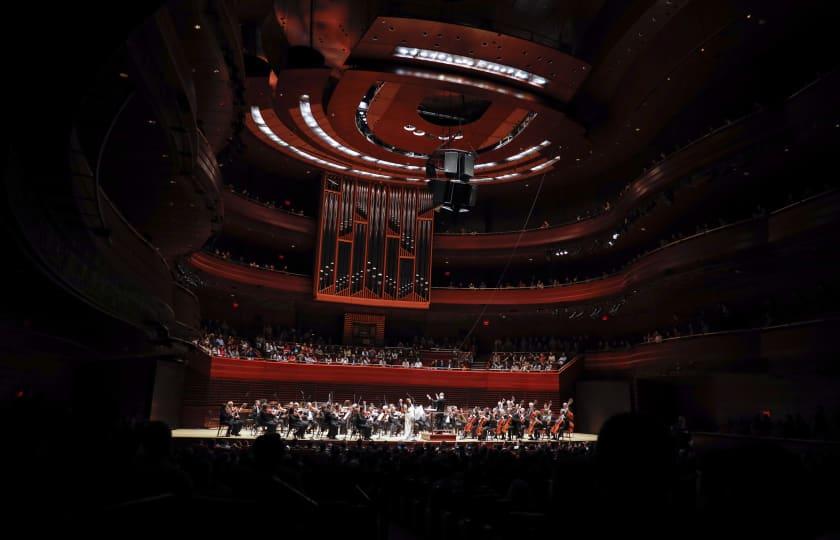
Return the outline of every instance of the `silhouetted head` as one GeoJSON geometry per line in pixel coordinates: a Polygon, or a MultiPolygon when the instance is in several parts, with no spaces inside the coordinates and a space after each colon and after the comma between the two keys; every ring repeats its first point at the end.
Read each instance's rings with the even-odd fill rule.
{"type": "Polygon", "coordinates": [[[171,442],[171,431],[168,425],[162,422],[156,421],[146,423],[141,429],[140,434],[140,443],[145,455],[151,458],[160,458],[168,456],[170,452],[171,442]]]}
{"type": "Polygon", "coordinates": [[[255,462],[258,469],[264,471],[271,471],[279,462],[284,452],[284,444],[282,439],[278,433],[267,433],[260,436],[256,439],[252,448],[255,462]]]}

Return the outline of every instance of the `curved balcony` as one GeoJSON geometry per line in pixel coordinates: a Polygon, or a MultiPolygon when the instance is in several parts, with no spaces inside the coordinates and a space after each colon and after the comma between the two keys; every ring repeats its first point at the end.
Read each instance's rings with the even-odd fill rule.
{"type": "MultiPolygon", "coordinates": [[[[766,114],[757,114],[743,119],[702,138],[678,152],[630,184],[610,211],[599,215],[546,228],[486,233],[435,233],[434,238],[434,249],[436,256],[474,256],[476,252],[508,251],[517,245],[519,250],[542,249],[564,242],[573,241],[613,231],[622,224],[625,217],[639,204],[672,185],[695,170],[736,152],[779,129],[771,129],[766,114]]],[[[283,238],[290,237],[301,243],[312,244],[316,229],[316,221],[312,218],[291,215],[280,210],[273,209],[234,193],[225,193],[226,229],[232,220],[238,225],[240,215],[246,219],[250,231],[283,238]]]]}
{"type": "Polygon", "coordinates": [[[281,291],[285,293],[312,295],[312,277],[282,272],[262,269],[240,264],[202,252],[191,254],[189,262],[197,270],[216,277],[238,283],[281,291]]]}
{"type": "MultiPolygon", "coordinates": [[[[766,245],[781,243],[805,233],[814,234],[827,227],[836,227],[839,218],[840,192],[834,190],[775,211],[768,216],[749,219],[688,237],[654,250],[613,275],[564,285],[541,288],[464,289],[446,288],[434,288],[431,297],[431,305],[492,305],[497,306],[571,304],[619,296],[644,283],[654,281],[661,277],[697,268],[710,261],[728,259],[766,245]]],[[[245,266],[204,253],[195,253],[190,260],[197,269],[222,278],[290,293],[311,293],[311,278],[297,275],[245,266]]]]}
{"type": "Polygon", "coordinates": [[[639,345],[627,350],[590,353],[585,356],[585,371],[606,373],[627,372],[657,374],[669,374],[738,366],[762,360],[803,360],[807,357],[833,353],[830,345],[840,325],[840,319],[830,319],[782,325],[757,329],[719,332],[666,339],[661,342],[639,345]]]}
{"type": "MultiPolygon", "coordinates": [[[[677,151],[635,180],[621,193],[610,211],[602,214],[545,228],[474,234],[437,233],[434,237],[434,250],[437,257],[465,258],[497,252],[507,254],[515,245],[520,253],[533,252],[561,244],[612,232],[623,225],[625,217],[652,197],[672,187],[681,179],[700,169],[707,167],[750,146],[769,139],[786,131],[805,132],[814,118],[823,117],[834,112],[812,103],[829,103],[824,95],[836,89],[836,77],[827,77],[816,82],[790,97],[783,108],[753,114],[719,128],[677,151]],[[815,100],[815,93],[821,97],[815,100]]],[[[296,234],[296,241],[303,243],[310,230],[316,230],[316,220],[301,218],[302,223],[296,223],[283,217],[271,216],[280,213],[255,204],[241,204],[233,211],[227,208],[229,217],[240,212],[255,223],[261,220],[278,228],[288,228],[296,234]]]]}
{"type": "Polygon", "coordinates": [[[312,249],[317,232],[315,219],[294,214],[268,206],[226,189],[222,195],[225,211],[225,221],[224,228],[225,232],[240,236],[251,238],[255,236],[270,245],[285,248],[287,244],[292,243],[304,250],[312,249]]]}

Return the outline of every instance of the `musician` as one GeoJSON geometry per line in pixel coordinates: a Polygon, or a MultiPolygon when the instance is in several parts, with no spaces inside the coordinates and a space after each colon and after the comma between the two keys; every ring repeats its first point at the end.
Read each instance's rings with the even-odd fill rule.
{"type": "Polygon", "coordinates": [[[237,407],[235,407],[232,401],[228,401],[220,410],[220,425],[224,425],[228,426],[226,436],[238,436],[243,424],[239,417],[239,411],[237,407]]]}
{"type": "Polygon", "coordinates": [[[258,419],[259,421],[259,425],[264,426],[266,430],[266,433],[276,433],[276,430],[278,423],[277,419],[274,414],[270,411],[267,403],[263,403],[261,409],[258,419]]]}
{"type": "Polygon", "coordinates": [[[365,440],[371,440],[371,427],[367,419],[357,405],[354,405],[353,414],[352,412],[351,420],[357,431],[365,440]]]}
{"type": "Polygon", "coordinates": [[[309,411],[301,411],[300,404],[296,402],[295,407],[289,410],[288,421],[289,432],[292,432],[295,439],[305,438],[305,434],[309,424],[305,414],[309,411]]]}
{"type": "Polygon", "coordinates": [[[333,405],[325,405],[323,412],[324,421],[328,429],[327,438],[330,439],[335,439],[337,436],[339,423],[338,418],[335,413],[333,409],[333,405]]]}
{"type": "Polygon", "coordinates": [[[434,399],[427,394],[427,398],[431,401],[433,406],[435,410],[435,427],[442,430],[444,421],[444,413],[446,409],[446,404],[443,392],[439,392],[434,399]]]}
{"type": "Polygon", "coordinates": [[[467,419],[463,412],[460,408],[455,408],[453,418],[454,416],[454,425],[457,432],[462,431],[467,423],[467,419]]]}
{"type": "Polygon", "coordinates": [[[511,422],[508,431],[508,439],[511,440],[515,438],[520,440],[522,436],[522,419],[521,412],[518,410],[513,413],[511,418],[511,422]]]}

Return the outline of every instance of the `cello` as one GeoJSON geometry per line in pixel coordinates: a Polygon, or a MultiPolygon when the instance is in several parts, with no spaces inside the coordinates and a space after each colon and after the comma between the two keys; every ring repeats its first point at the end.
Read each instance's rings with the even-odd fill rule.
{"type": "Polygon", "coordinates": [[[470,416],[464,428],[464,437],[466,438],[467,435],[472,435],[476,426],[477,416],[474,411],[470,416]]]}
{"type": "Polygon", "coordinates": [[[529,415],[529,423],[528,427],[524,433],[532,438],[533,438],[533,434],[537,421],[537,411],[533,410],[529,415]]]}
{"type": "Polygon", "coordinates": [[[480,440],[484,438],[486,433],[486,429],[485,427],[489,420],[488,416],[481,416],[481,417],[478,423],[478,427],[476,430],[476,438],[480,440]]]}

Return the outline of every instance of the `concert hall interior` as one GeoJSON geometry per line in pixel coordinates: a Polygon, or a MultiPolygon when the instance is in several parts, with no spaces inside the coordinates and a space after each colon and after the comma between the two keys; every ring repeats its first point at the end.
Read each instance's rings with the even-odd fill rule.
{"type": "Polygon", "coordinates": [[[840,534],[833,493],[840,480],[840,251],[840,79],[834,3],[810,0],[174,0],[5,5],[7,131],[0,213],[6,275],[0,331],[0,400],[6,420],[3,467],[13,512],[30,527],[81,528],[235,525],[251,518],[274,518],[285,533],[348,538],[510,538],[517,534],[674,537],[723,536],[825,538],[840,534]]]}

